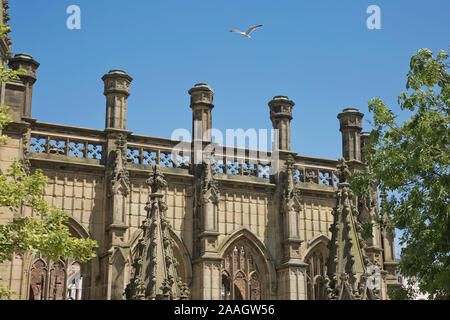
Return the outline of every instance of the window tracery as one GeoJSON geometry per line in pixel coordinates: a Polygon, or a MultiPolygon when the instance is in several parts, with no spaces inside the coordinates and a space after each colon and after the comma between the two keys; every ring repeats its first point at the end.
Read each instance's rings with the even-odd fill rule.
{"type": "Polygon", "coordinates": [[[255,254],[250,246],[245,241],[241,241],[229,247],[225,254],[222,275],[222,283],[221,294],[223,300],[262,300],[262,287],[263,278],[259,271],[260,266],[255,261],[255,254]]]}
{"type": "Polygon", "coordinates": [[[37,256],[31,266],[29,281],[29,300],[82,300],[82,293],[83,277],[81,271],[81,265],[73,259],[69,259],[65,261],[59,261],[55,262],[49,259],[45,259],[39,256],[37,256]]]}
{"type": "Polygon", "coordinates": [[[322,277],[326,274],[326,256],[323,249],[321,245],[317,245],[308,255],[304,261],[308,264],[307,273],[307,296],[308,300],[319,300],[323,299],[322,294],[322,285],[321,281],[322,277]]]}

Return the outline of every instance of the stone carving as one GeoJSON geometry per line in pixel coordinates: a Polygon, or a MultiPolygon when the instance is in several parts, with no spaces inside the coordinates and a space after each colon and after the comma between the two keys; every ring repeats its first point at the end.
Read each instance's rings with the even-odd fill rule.
{"type": "Polygon", "coordinates": [[[163,199],[163,189],[168,185],[158,166],[154,166],[153,171],[147,182],[151,189],[150,198],[146,206],[147,216],[142,225],[143,233],[142,237],[138,243],[138,254],[133,264],[136,271],[135,276],[128,285],[125,291],[126,298],[130,300],[182,300],[189,299],[190,293],[188,287],[180,278],[177,271],[178,262],[174,256],[173,251],[174,242],[170,235],[170,225],[166,217],[167,206],[163,199]]]}
{"type": "Polygon", "coordinates": [[[337,164],[339,182],[342,183],[347,183],[348,181],[349,176],[350,178],[351,173],[344,159],[345,158],[341,158],[339,159],[338,160],[338,166],[337,164]]]}
{"type": "Polygon", "coordinates": [[[284,177],[285,177],[284,182],[284,187],[282,195],[282,204],[283,208],[286,213],[292,211],[290,210],[300,211],[301,203],[301,195],[300,191],[297,187],[297,182],[295,178],[296,170],[294,165],[295,163],[293,156],[289,155],[288,159],[286,161],[286,171],[284,177]]]}
{"type": "Polygon", "coordinates": [[[212,162],[207,160],[203,163],[203,167],[202,174],[200,183],[201,187],[200,199],[202,204],[209,202],[217,203],[218,201],[219,191],[218,184],[212,162]]]}
{"type": "Polygon", "coordinates": [[[343,158],[340,158],[338,166],[338,173],[340,182],[336,194],[337,203],[333,211],[334,221],[330,228],[332,234],[332,238],[328,246],[330,253],[327,263],[327,278],[322,279],[327,286],[327,293],[328,299],[335,300],[357,300],[376,299],[377,295],[371,290],[367,288],[367,281],[368,275],[366,268],[368,261],[365,251],[365,243],[360,236],[361,228],[357,219],[358,212],[354,204],[353,194],[349,187],[348,180],[350,172],[343,158]]]}
{"type": "Polygon", "coordinates": [[[129,175],[128,171],[125,166],[127,160],[126,147],[126,140],[123,135],[120,135],[117,142],[116,140],[117,148],[111,152],[110,167],[110,181],[109,196],[117,194],[120,192],[125,196],[129,193],[130,187],[129,175]]]}

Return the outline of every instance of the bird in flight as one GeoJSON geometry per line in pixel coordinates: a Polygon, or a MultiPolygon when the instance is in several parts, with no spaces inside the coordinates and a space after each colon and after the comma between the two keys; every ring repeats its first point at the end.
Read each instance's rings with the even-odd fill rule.
{"type": "Polygon", "coordinates": [[[251,38],[250,35],[250,33],[254,30],[258,28],[263,27],[263,25],[255,25],[257,26],[253,26],[248,29],[245,33],[238,30],[232,29],[234,30],[230,30],[230,32],[233,32],[238,33],[247,38],[251,38]]]}

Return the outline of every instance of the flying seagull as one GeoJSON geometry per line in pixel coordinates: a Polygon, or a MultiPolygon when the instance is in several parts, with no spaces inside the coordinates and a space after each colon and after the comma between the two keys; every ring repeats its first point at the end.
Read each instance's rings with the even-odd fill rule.
{"type": "Polygon", "coordinates": [[[251,38],[250,35],[250,33],[254,30],[258,28],[263,27],[263,25],[255,25],[257,26],[253,26],[248,29],[245,33],[238,30],[232,29],[234,30],[230,30],[230,32],[233,32],[238,33],[247,38],[251,38]]]}

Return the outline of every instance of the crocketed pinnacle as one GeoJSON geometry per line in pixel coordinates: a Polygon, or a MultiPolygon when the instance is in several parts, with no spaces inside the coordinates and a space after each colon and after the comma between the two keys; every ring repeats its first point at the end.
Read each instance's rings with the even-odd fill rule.
{"type": "Polygon", "coordinates": [[[329,244],[330,255],[327,264],[327,275],[325,276],[326,298],[336,300],[375,299],[375,294],[367,288],[367,280],[369,276],[366,272],[366,266],[368,262],[363,245],[364,242],[360,235],[361,228],[357,219],[358,215],[358,211],[354,204],[354,196],[349,186],[348,179],[351,174],[343,158],[340,158],[338,166],[339,185],[336,194],[336,206],[333,211],[334,221],[330,228],[332,234],[332,238],[329,244]]]}
{"type": "Polygon", "coordinates": [[[138,254],[133,265],[136,270],[134,279],[132,279],[125,292],[127,299],[136,300],[185,300],[189,298],[190,293],[186,284],[182,282],[177,272],[177,267],[178,263],[173,253],[173,247],[174,243],[170,235],[170,225],[166,217],[167,206],[163,199],[162,189],[168,185],[158,166],[154,166],[153,171],[147,182],[151,189],[150,199],[145,208],[147,212],[147,217],[142,224],[143,234],[137,245],[138,254]]]}

